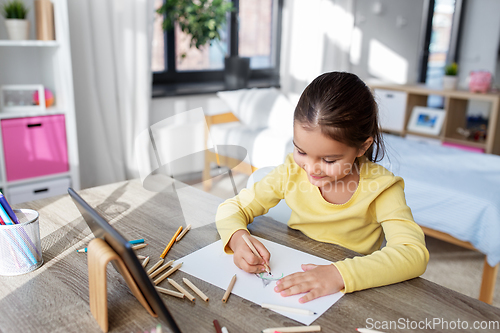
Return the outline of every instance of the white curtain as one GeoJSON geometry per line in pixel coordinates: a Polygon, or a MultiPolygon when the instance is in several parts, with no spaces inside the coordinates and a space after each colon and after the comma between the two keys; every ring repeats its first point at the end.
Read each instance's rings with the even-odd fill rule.
{"type": "Polygon", "coordinates": [[[151,49],[154,8],[152,0],[80,0],[68,2],[69,19],[75,98],[75,102],[81,177],[81,187],[85,188],[139,177],[134,141],[141,131],[148,128],[150,111],[152,74],[151,69],[151,49]]]}
{"type": "Polygon", "coordinates": [[[351,36],[354,26],[354,0],[284,0],[280,76],[281,74],[281,89],[291,97],[301,93],[308,83],[322,73],[330,71],[350,71],[350,58],[351,36]]]}

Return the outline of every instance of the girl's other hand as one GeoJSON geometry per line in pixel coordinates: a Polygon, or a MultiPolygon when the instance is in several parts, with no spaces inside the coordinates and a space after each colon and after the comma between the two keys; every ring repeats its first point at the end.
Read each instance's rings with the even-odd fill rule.
{"type": "Polygon", "coordinates": [[[258,273],[265,272],[265,264],[269,265],[270,253],[262,243],[253,237],[245,230],[237,230],[232,236],[228,244],[228,246],[234,251],[233,260],[236,266],[249,273],[258,273]],[[243,234],[247,234],[249,239],[257,250],[263,259],[263,260],[254,255],[250,248],[242,237],[243,234]]]}
{"type": "Polygon", "coordinates": [[[299,303],[305,303],[314,299],[335,293],[343,289],[344,287],[344,283],[342,277],[337,268],[333,265],[324,265],[304,264],[300,266],[304,272],[302,272],[291,274],[277,281],[277,286],[273,289],[284,297],[303,293],[307,294],[299,299],[299,303]]]}

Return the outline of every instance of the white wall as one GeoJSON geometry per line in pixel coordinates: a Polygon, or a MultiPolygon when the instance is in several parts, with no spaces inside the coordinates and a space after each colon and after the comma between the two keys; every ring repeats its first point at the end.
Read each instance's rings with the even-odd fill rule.
{"type": "Polygon", "coordinates": [[[487,70],[494,74],[496,73],[497,69],[498,53],[500,37],[500,1],[496,0],[467,0],[462,25],[462,35],[460,48],[459,69],[459,87],[467,89],[467,79],[470,71],[477,70],[487,70]]]}
{"type": "Polygon", "coordinates": [[[363,79],[374,78],[399,84],[416,83],[418,79],[419,61],[419,54],[422,47],[422,20],[424,0],[357,0],[355,6],[355,24],[352,36],[352,43],[350,52],[351,70],[363,79]]]}
{"type": "Polygon", "coordinates": [[[351,33],[354,22],[353,10],[355,0],[285,0],[283,11],[280,77],[281,77],[281,90],[293,99],[295,95],[299,95],[312,80],[324,72],[333,71],[350,71],[349,55],[351,40],[351,33]]]}

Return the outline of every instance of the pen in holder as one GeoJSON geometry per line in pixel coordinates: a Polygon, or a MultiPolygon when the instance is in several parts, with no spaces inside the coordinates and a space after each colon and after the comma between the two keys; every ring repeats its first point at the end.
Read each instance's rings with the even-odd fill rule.
{"type": "Polygon", "coordinates": [[[9,276],[24,274],[32,271],[41,266],[43,262],[39,226],[39,212],[29,209],[16,209],[14,212],[18,219],[19,223],[15,224],[9,224],[3,223],[0,226],[0,275],[9,276]]]}

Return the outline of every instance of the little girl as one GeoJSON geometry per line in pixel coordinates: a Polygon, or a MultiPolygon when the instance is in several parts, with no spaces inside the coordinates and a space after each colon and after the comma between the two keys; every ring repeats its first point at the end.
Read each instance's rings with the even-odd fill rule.
{"type": "Polygon", "coordinates": [[[405,200],[403,179],[395,176],[385,168],[375,163],[384,156],[384,148],[378,124],[377,105],[368,87],[356,75],[342,72],[332,72],[321,75],[308,85],[302,94],[294,113],[294,153],[287,156],[285,163],[276,168],[251,188],[242,190],[239,195],[222,203],[217,210],[216,223],[226,253],[234,253],[234,264],[248,273],[262,273],[269,264],[270,253],[256,238],[249,237],[263,259],[256,257],[242,238],[243,233],[248,235],[247,225],[257,216],[265,214],[283,198],[292,211],[287,225],[318,241],[340,245],[365,255],[336,262],[330,265],[302,264],[302,272],[292,274],[277,281],[275,291],[284,296],[306,293],[298,301],[304,303],[319,297],[342,291],[346,293],[399,282],[416,277],[424,273],[429,257],[422,230],[413,220],[412,213],[405,200]],[[380,249],[385,235],[387,245],[380,249]]]}

